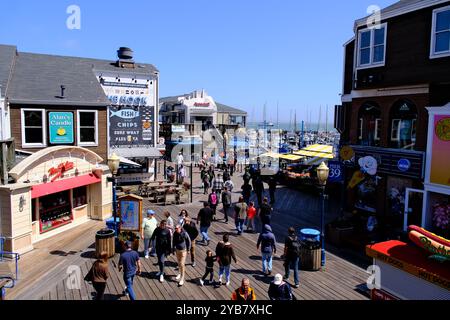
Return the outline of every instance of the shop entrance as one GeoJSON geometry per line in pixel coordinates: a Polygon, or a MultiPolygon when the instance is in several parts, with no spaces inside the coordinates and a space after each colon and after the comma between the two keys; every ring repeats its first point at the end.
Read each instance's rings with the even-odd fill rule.
{"type": "Polygon", "coordinates": [[[424,190],[422,190],[407,188],[405,194],[405,203],[404,220],[403,231],[406,232],[409,225],[414,225],[424,227],[424,217],[423,213],[425,212],[425,206],[426,202],[425,200],[426,194],[424,190]]]}

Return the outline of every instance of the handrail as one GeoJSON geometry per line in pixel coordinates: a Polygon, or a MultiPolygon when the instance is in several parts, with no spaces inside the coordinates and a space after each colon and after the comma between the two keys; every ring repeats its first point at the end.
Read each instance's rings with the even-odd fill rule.
{"type": "Polygon", "coordinates": [[[0,280],[5,279],[11,281],[11,282],[9,285],[8,283],[0,288],[0,300],[5,300],[6,298],[6,290],[4,289],[10,289],[14,287],[15,285],[15,281],[12,277],[6,276],[2,276],[1,275],[0,280]]]}
{"type": "Polygon", "coordinates": [[[0,255],[10,255],[14,256],[15,264],[15,280],[18,280],[18,261],[20,258],[20,254],[18,253],[3,251],[2,252],[1,250],[0,255]]]}
{"type": "Polygon", "coordinates": [[[0,261],[3,261],[3,254],[4,244],[6,240],[6,238],[4,237],[0,237],[0,261]]]}

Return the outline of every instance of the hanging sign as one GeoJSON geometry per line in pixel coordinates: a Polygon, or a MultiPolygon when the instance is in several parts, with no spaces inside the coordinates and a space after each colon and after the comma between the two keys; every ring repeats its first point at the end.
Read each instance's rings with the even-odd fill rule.
{"type": "Polygon", "coordinates": [[[336,161],[329,161],[328,163],[329,171],[329,175],[328,182],[333,183],[339,183],[343,181],[343,166],[340,162],[336,161]]]}
{"type": "Polygon", "coordinates": [[[73,118],[73,112],[49,112],[49,126],[50,144],[73,144],[74,140],[73,125],[74,125],[73,118]]]}

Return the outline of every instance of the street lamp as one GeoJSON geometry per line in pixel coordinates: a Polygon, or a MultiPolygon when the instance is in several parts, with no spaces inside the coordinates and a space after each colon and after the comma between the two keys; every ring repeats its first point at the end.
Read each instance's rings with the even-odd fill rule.
{"type": "Polygon", "coordinates": [[[117,237],[118,234],[117,229],[117,205],[116,190],[117,178],[116,176],[119,168],[120,162],[120,157],[118,157],[114,152],[108,159],[108,166],[112,174],[112,177],[108,177],[108,182],[112,182],[113,196],[113,212],[114,226],[114,230],[117,237]]]}
{"type": "Polygon", "coordinates": [[[323,161],[317,169],[317,175],[320,189],[321,189],[322,204],[321,221],[321,244],[322,242],[321,249],[321,266],[324,267],[325,265],[325,245],[324,228],[325,220],[324,222],[325,210],[325,187],[328,179],[329,173],[329,169],[323,161]]]}

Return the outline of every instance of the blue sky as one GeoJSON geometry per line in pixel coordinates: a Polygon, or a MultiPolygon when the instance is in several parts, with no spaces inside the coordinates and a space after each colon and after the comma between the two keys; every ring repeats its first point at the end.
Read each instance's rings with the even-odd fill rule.
{"type": "Polygon", "coordinates": [[[50,0],[30,1],[3,1],[1,11],[6,12],[0,20],[0,43],[17,45],[19,51],[98,58],[115,60],[117,47],[128,46],[134,50],[136,61],[154,64],[160,71],[160,96],[176,95],[203,88],[219,102],[244,109],[249,112],[250,120],[261,120],[263,105],[267,105],[267,118],[276,122],[276,107],[279,103],[279,121],[289,121],[291,110],[297,110],[297,120],[307,119],[307,110],[312,111],[312,119],[317,122],[320,104],[322,107],[322,120],[325,121],[325,106],[329,105],[329,122],[333,119],[334,105],[339,103],[342,84],[343,44],[352,37],[354,20],[365,16],[367,8],[374,4],[384,8],[396,0],[347,0],[343,1],[321,0],[310,1],[290,0],[157,0],[130,0],[126,1],[104,0],[87,1],[83,0],[50,0]],[[81,8],[81,30],[70,30],[66,27],[67,7],[74,4],[81,8]]]}

